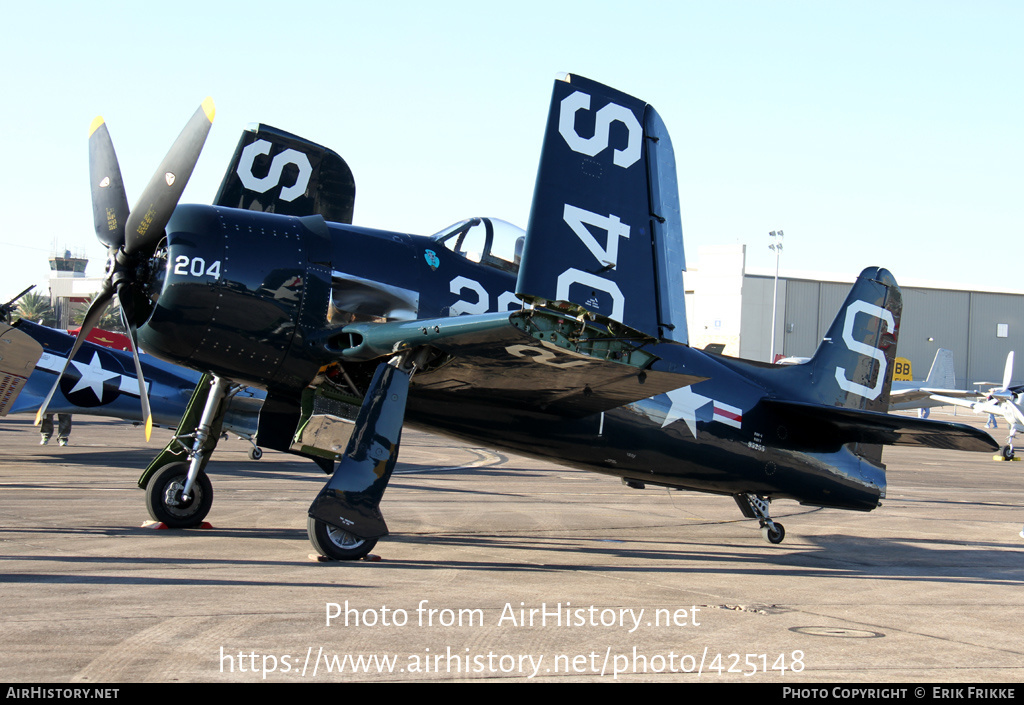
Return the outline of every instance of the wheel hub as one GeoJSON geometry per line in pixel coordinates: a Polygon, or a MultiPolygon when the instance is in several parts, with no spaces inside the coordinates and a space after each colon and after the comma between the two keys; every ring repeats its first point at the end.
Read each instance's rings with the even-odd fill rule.
{"type": "Polygon", "coordinates": [[[362,544],[364,540],[346,531],[330,525],[327,530],[328,536],[331,541],[340,548],[347,549],[355,548],[362,544]]]}
{"type": "Polygon", "coordinates": [[[198,506],[202,496],[202,490],[197,486],[193,487],[192,497],[187,502],[183,500],[184,480],[186,479],[183,477],[174,480],[168,483],[164,492],[164,504],[168,512],[176,516],[183,517],[189,516],[192,512],[194,507],[198,506]]]}

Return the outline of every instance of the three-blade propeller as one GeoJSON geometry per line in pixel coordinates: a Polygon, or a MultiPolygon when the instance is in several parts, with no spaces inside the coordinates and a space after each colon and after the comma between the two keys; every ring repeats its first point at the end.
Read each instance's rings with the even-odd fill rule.
{"type": "Polygon", "coordinates": [[[89,140],[90,172],[94,225],[97,237],[108,249],[107,273],[100,292],[92,302],[64,366],[36,415],[36,425],[40,423],[65,371],[86,338],[99,321],[116,294],[121,310],[122,319],[128,331],[138,380],[147,442],[151,435],[152,417],[137,347],[137,320],[134,301],[139,292],[138,269],[154,252],[164,235],[164,230],[194,169],[214,118],[213,99],[206,98],[179,135],[133,208],[129,209],[119,165],[107,127],[99,116],[91,124],[89,140]]]}

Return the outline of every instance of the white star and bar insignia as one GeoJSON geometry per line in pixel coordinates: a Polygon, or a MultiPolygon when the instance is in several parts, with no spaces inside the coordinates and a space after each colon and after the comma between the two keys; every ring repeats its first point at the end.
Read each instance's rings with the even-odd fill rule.
{"type": "Polygon", "coordinates": [[[92,359],[88,364],[76,361],[71,362],[78,370],[81,376],[76,384],[68,393],[73,393],[86,388],[90,388],[98,401],[102,401],[104,382],[115,377],[120,377],[119,373],[103,368],[99,354],[94,351],[92,359]]]}
{"type": "Polygon", "coordinates": [[[707,422],[716,421],[739,429],[742,425],[742,409],[696,393],[689,387],[684,387],[666,393],[670,401],[670,407],[662,424],[663,428],[680,419],[684,419],[693,437],[697,438],[697,421],[707,422]]]}

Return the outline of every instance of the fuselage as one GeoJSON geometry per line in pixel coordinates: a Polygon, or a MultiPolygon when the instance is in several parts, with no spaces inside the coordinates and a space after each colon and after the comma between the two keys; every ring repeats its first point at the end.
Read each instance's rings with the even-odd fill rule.
{"type": "MultiPolygon", "coordinates": [[[[326,223],[320,217],[299,218],[207,206],[181,206],[169,224],[165,260],[152,278],[150,296],[156,304],[138,336],[146,350],[175,363],[297,398],[323,366],[337,360],[343,326],[353,321],[421,319],[519,309],[514,254],[500,254],[494,232],[480,242],[480,251],[467,250],[471,225],[464,237],[428,237],[326,223]]],[[[646,348],[658,357],[652,368],[708,378],[698,383],[591,416],[569,419],[547,413],[478,402],[470,406],[454,395],[417,390],[413,377],[406,419],[417,427],[639,482],[725,494],[749,493],[795,499],[809,504],[871,510],[885,493],[884,469],[842,446],[809,452],[779,443],[780,430],[760,402],[775,395],[754,363],[724,359],[672,342],[646,348]]]]}
{"type": "Polygon", "coordinates": [[[766,392],[724,368],[700,351],[674,345],[676,354],[687,356],[687,371],[707,373],[709,380],[581,419],[566,419],[495,404],[473,406],[435,394],[416,394],[414,377],[407,417],[410,423],[424,429],[507,450],[642,483],[730,495],[748,493],[792,499],[808,504],[866,510],[876,508],[885,491],[885,470],[841,446],[829,452],[810,452],[778,447],[778,427],[759,406],[766,392]]]}

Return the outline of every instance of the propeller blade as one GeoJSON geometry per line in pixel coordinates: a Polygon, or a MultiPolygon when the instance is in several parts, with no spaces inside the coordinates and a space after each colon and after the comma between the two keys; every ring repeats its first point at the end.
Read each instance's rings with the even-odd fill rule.
{"type": "Polygon", "coordinates": [[[90,177],[95,230],[98,239],[110,249],[116,249],[124,243],[125,224],[129,216],[129,207],[117,159],[107,127],[102,117],[96,117],[90,127],[89,142],[90,177]]]}
{"type": "Polygon", "coordinates": [[[1001,390],[1005,391],[1009,389],[1013,372],[1014,351],[1010,351],[1007,356],[1004,371],[1002,386],[1001,390]]]}
{"type": "Polygon", "coordinates": [[[146,384],[137,348],[137,335],[136,326],[130,321],[120,291],[118,295],[122,321],[128,333],[139,387],[139,395],[142,408],[142,414],[145,426],[145,438],[148,443],[151,436],[153,422],[146,384]]]}
{"type": "Polygon", "coordinates": [[[215,109],[212,99],[206,98],[188,122],[171,148],[132,210],[127,222],[124,249],[127,254],[153,249],[162,237],[166,225],[193,171],[213,121],[215,109]]]}
{"type": "Polygon", "coordinates": [[[54,394],[66,370],[88,335],[102,316],[113,297],[113,291],[106,285],[90,306],[80,330],[68,355],[64,365],[57,377],[53,386],[41,405],[35,419],[35,425],[39,425],[54,394]]]}

